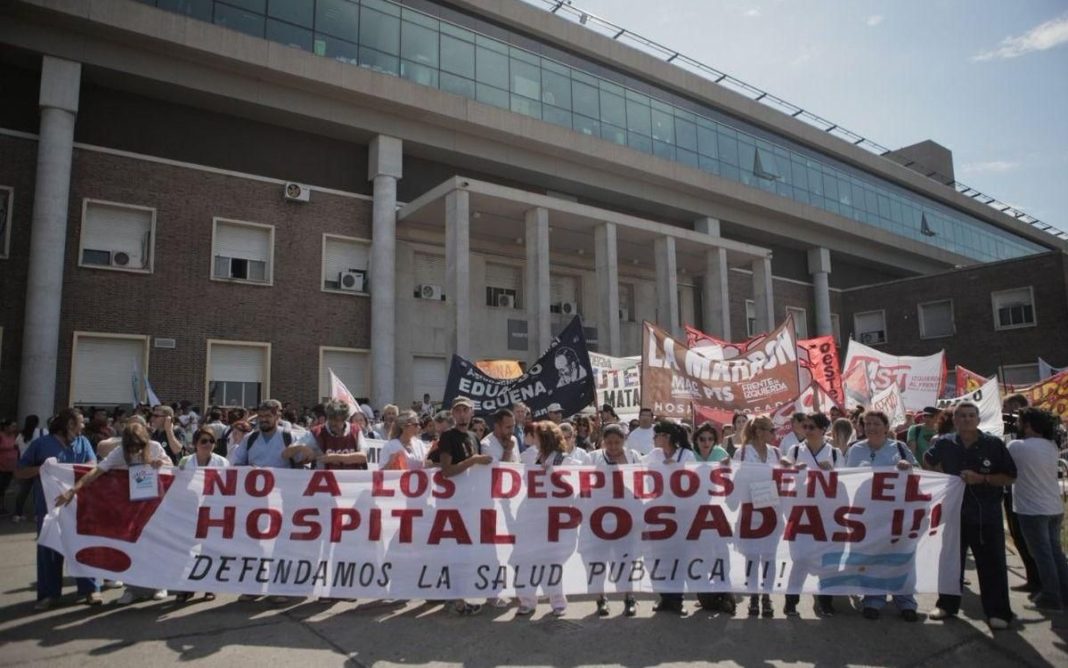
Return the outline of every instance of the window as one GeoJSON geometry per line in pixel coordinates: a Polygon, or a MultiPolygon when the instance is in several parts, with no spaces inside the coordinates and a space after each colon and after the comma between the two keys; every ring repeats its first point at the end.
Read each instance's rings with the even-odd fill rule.
{"type": "Polygon", "coordinates": [[[580,289],[580,278],[573,276],[554,274],[550,274],[550,312],[567,316],[577,315],[580,289]]]}
{"type": "Polygon", "coordinates": [[[111,269],[125,271],[150,273],[152,269],[155,210],[151,208],[86,199],[83,203],[82,223],[80,241],[79,266],[111,269]]]}
{"type": "Polygon", "coordinates": [[[1032,286],[1002,291],[992,293],[992,301],[994,316],[994,325],[996,330],[1010,329],[1035,326],[1036,321],[1032,286]]]}
{"type": "Polygon", "coordinates": [[[887,339],[885,321],[885,311],[879,310],[854,314],[854,330],[856,338],[860,343],[867,345],[872,345],[886,343],[887,339]]]}
{"type": "Polygon", "coordinates": [[[618,289],[618,297],[620,313],[620,320],[624,322],[634,322],[636,317],[635,306],[635,286],[631,283],[620,283],[618,289]]]}
{"type": "Polygon", "coordinates": [[[1001,379],[1003,384],[1008,385],[1029,385],[1039,381],[1039,367],[1037,363],[1023,363],[1025,364],[1003,365],[1001,368],[1001,379]]]}
{"type": "Polygon", "coordinates": [[[219,280],[239,281],[270,285],[273,280],[273,256],[274,226],[220,219],[215,219],[214,224],[212,248],[212,279],[219,280]]]}
{"type": "Polygon", "coordinates": [[[370,396],[370,351],[363,349],[355,349],[323,346],[319,347],[319,361],[320,373],[319,394],[321,398],[326,399],[331,397],[331,387],[330,370],[336,375],[355,398],[370,396]]]}
{"type": "Polygon", "coordinates": [[[786,306],[785,310],[786,316],[793,315],[794,321],[794,328],[797,339],[808,338],[808,330],[807,311],[803,308],[786,306]]]}
{"type": "Polygon", "coordinates": [[[521,308],[520,297],[522,282],[522,270],[516,266],[486,262],[485,274],[486,294],[486,305],[492,307],[515,309],[521,308]]]}
{"type": "Polygon", "coordinates": [[[13,189],[9,187],[0,186],[0,257],[5,258],[9,257],[10,233],[13,217],[12,211],[13,205],[13,189]]]}
{"type": "Polygon", "coordinates": [[[229,341],[209,339],[207,343],[207,363],[205,405],[254,407],[270,394],[270,365],[271,343],[255,342],[229,341]]]}
{"type": "Polygon", "coordinates": [[[841,344],[841,331],[840,318],[839,314],[832,313],[830,314],[832,334],[835,343],[841,344]]]}
{"type": "Polygon", "coordinates": [[[135,389],[130,379],[136,378],[138,386],[136,400],[142,401],[140,385],[143,377],[147,377],[149,356],[148,336],[128,334],[113,334],[89,332],[75,332],[73,338],[70,384],[70,404],[80,406],[104,406],[133,403],[135,389]]]}
{"type": "Polygon", "coordinates": [[[327,291],[337,291],[352,294],[368,294],[368,261],[370,241],[368,240],[324,233],[322,255],[322,290],[327,291]]]}
{"type": "Polygon", "coordinates": [[[755,302],[752,300],[745,300],[746,337],[751,337],[755,335],[756,325],[756,311],[755,302]]]}
{"type": "Polygon", "coordinates": [[[955,335],[955,326],[952,300],[941,300],[918,304],[918,309],[920,337],[925,339],[946,337],[955,335]]]}

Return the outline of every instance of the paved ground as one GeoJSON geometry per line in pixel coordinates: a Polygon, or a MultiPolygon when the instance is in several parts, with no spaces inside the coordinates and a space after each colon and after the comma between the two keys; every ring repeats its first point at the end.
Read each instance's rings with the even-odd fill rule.
{"type": "MultiPolygon", "coordinates": [[[[234,596],[221,596],[213,604],[197,599],[182,606],[171,600],[118,607],[118,591],[105,592],[106,605],[91,609],[73,603],[73,588],[62,606],[46,613],[33,613],[35,560],[33,527],[2,522],[0,538],[0,664],[44,664],[50,666],[152,666],[191,661],[203,666],[329,665],[382,666],[398,665],[543,666],[615,665],[639,666],[720,662],[739,665],[887,665],[1068,666],[1068,623],[1051,620],[1028,608],[1023,594],[1014,594],[1014,607],[1021,620],[1014,630],[993,635],[981,620],[978,597],[966,593],[962,618],[946,623],[923,620],[915,625],[902,622],[889,605],[879,622],[865,621],[846,599],[837,600],[838,615],[831,619],[817,619],[806,601],[800,618],[786,619],[781,616],[781,597],[774,597],[778,617],[772,620],[732,618],[700,612],[683,619],[651,614],[651,599],[641,601],[638,619],[620,618],[621,604],[615,603],[612,617],[597,618],[592,600],[573,601],[564,619],[548,617],[544,603],[532,619],[515,619],[515,609],[485,609],[479,617],[459,618],[435,606],[415,604],[304,602],[276,609],[264,603],[238,603],[234,596]]],[[[1010,554],[1010,584],[1019,584],[1020,563],[1010,554]]],[[[932,607],[933,597],[923,596],[920,611],[932,607]]]]}

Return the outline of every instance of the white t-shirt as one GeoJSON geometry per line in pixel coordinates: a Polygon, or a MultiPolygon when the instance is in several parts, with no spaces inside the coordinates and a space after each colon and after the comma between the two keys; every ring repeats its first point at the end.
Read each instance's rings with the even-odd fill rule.
{"type": "Polygon", "coordinates": [[[829,442],[825,441],[821,449],[814,455],[806,443],[799,443],[787,448],[782,448],[782,458],[790,464],[804,463],[808,468],[820,468],[820,464],[825,461],[830,463],[832,468],[838,468],[844,465],[844,458],[841,452],[829,442]]]}
{"type": "MultiPolygon", "coordinates": [[[[184,457],[179,461],[179,469],[194,471],[198,468],[197,459],[195,453],[184,457]]],[[[229,461],[225,458],[213,452],[210,456],[208,467],[217,468],[226,467],[230,465],[229,461]]]]}
{"type": "Polygon", "coordinates": [[[423,468],[428,452],[428,447],[426,443],[418,438],[414,437],[409,440],[410,451],[401,443],[399,439],[392,439],[382,447],[379,460],[383,467],[399,452],[403,452],[407,458],[407,464],[409,469],[419,469],[423,468]]]}
{"type": "MultiPolygon", "coordinates": [[[[121,445],[112,450],[103,460],[99,461],[97,465],[106,472],[115,469],[127,468],[128,465],[125,459],[123,449],[121,445]]],[[[149,442],[150,461],[158,460],[163,460],[165,466],[171,466],[171,461],[160,443],[153,441],[149,442]]],[[[136,465],[149,463],[143,461],[142,455],[139,451],[131,456],[131,464],[136,465]]]]}
{"type": "Polygon", "coordinates": [[[780,442],[778,447],[785,452],[789,448],[796,444],[800,443],[803,440],[797,436],[796,433],[791,430],[780,442]]]}
{"type": "Polygon", "coordinates": [[[1013,509],[1017,514],[1032,516],[1038,515],[1045,516],[1061,515],[1065,510],[1061,502],[1058,478],[1058,448],[1051,442],[1038,436],[1011,441],[1007,447],[1017,469],[1017,477],[1013,486],[1013,509]]]}
{"type": "Polygon", "coordinates": [[[777,466],[782,456],[779,448],[770,444],[766,446],[767,450],[766,460],[761,460],[755,448],[752,444],[747,444],[736,451],[733,460],[744,463],[754,463],[765,464],[769,466],[777,466]]]}
{"type": "MultiPolygon", "coordinates": [[[[529,447],[520,454],[520,462],[527,466],[541,466],[546,467],[552,465],[556,457],[555,452],[548,463],[538,463],[539,452],[536,447],[529,447]]],[[[560,466],[573,465],[577,465],[580,463],[569,455],[564,455],[558,465],[560,466]]]]}
{"type": "MultiPolygon", "coordinates": [[[[610,463],[606,458],[605,453],[603,449],[599,449],[589,453],[592,465],[599,466],[611,466],[616,465],[614,462],[610,463]]],[[[628,448],[624,448],[625,464],[637,464],[642,462],[642,455],[628,448]]]]}
{"type": "MultiPolygon", "coordinates": [[[[504,447],[494,433],[490,432],[480,443],[481,454],[489,455],[495,463],[501,462],[504,455],[504,447]]],[[[516,437],[514,435],[510,435],[513,445],[511,449],[511,462],[515,462],[522,461],[520,450],[516,437]]]]}
{"type": "Polygon", "coordinates": [[[664,451],[659,448],[654,448],[644,456],[642,462],[647,465],[654,466],[669,466],[696,462],[693,452],[689,449],[679,448],[671,455],[670,459],[666,458],[664,451]]]}
{"type": "Polygon", "coordinates": [[[590,455],[587,451],[581,448],[576,447],[567,455],[574,460],[577,465],[590,465],[592,462],[590,455]]]}
{"type": "Polygon", "coordinates": [[[643,428],[639,427],[629,433],[626,440],[627,447],[636,451],[640,454],[645,455],[651,452],[654,447],[654,427],[643,428]]]}

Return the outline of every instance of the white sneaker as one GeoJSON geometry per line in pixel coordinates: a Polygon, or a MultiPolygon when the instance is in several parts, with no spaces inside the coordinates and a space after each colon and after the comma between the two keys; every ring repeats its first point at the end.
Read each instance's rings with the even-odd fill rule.
{"type": "Polygon", "coordinates": [[[161,601],[167,598],[169,594],[165,588],[160,590],[156,590],[153,594],[151,598],[155,601],[161,601]]]}
{"type": "Polygon", "coordinates": [[[936,607],[928,613],[927,617],[932,620],[944,620],[951,617],[956,616],[941,608],[936,607]]]}
{"type": "Polygon", "coordinates": [[[1009,628],[1009,622],[1005,619],[994,617],[988,618],[988,623],[989,627],[993,630],[1005,630],[1009,628]]]}
{"type": "Polygon", "coordinates": [[[524,616],[531,615],[534,611],[533,607],[520,606],[517,610],[516,613],[517,616],[524,616]]]}
{"type": "Polygon", "coordinates": [[[126,605],[131,604],[137,601],[137,597],[132,591],[126,590],[120,597],[117,601],[117,604],[122,605],[126,605]]]}
{"type": "Polygon", "coordinates": [[[506,598],[493,598],[491,599],[487,599],[487,603],[491,603],[493,607],[501,609],[509,607],[510,601],[506,598]]]}
{"type": "Polygon", "coordinates": [[[553,608],[552,615],[556,617],[563,617],[566,613],[566,608],[553,608]]]}

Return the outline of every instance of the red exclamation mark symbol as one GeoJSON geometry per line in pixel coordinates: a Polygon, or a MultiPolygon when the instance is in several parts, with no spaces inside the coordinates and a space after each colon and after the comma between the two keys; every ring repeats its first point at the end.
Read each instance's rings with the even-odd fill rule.
{"type": "Polygon", "coordinates": [[[931,510],[930,528],[929,535],[934,535],[937,533],[937,529],[941,522],[942,508],[942,504],[940,503],[933,506],[931,510]]]}
{"type": "Polygon", "coordinates": [[[903,531],[904,513],[904,509],[895,509],[892,516],[891,534],[893,537],[890,543],[896,543],[903,531]]]}
{"type": "Polygon", "coordinates": [[[913,513],[913,519],[912,526],[908,535],[912,540],[918,537],[921,524],[925,514],[925,509],[916,509],[913,513]]]}

